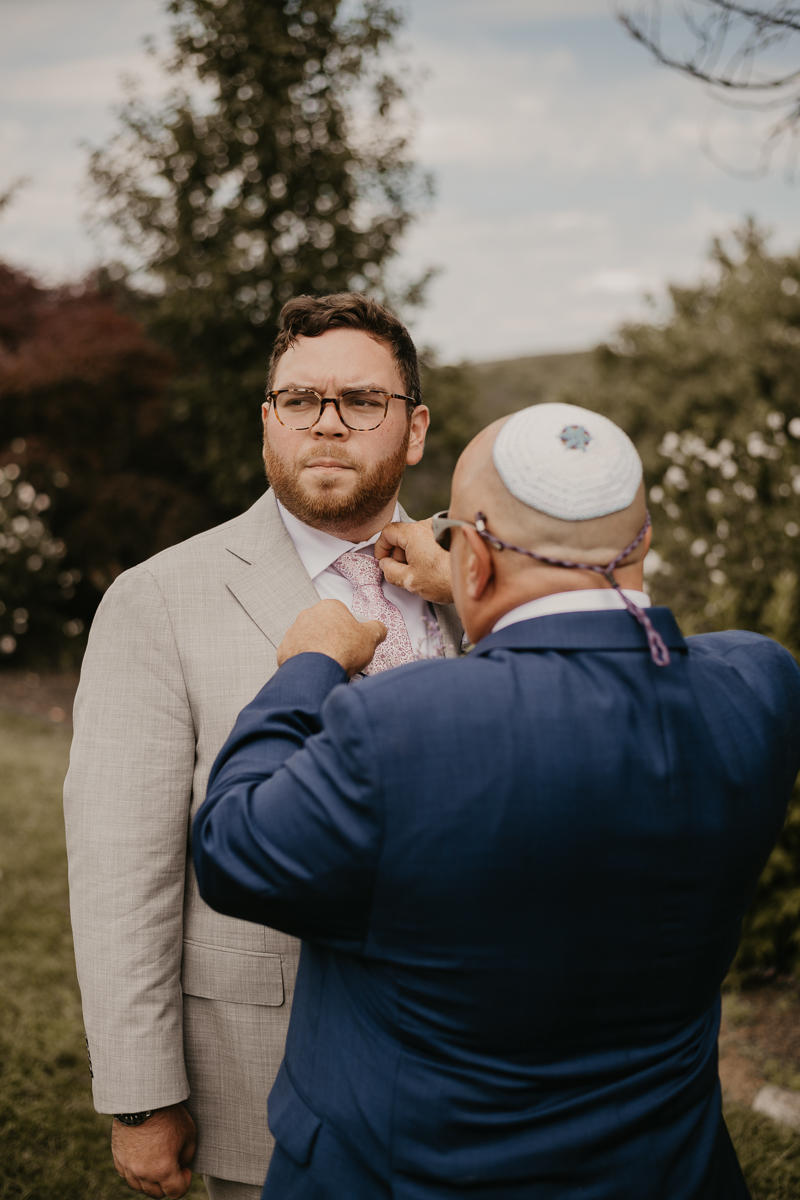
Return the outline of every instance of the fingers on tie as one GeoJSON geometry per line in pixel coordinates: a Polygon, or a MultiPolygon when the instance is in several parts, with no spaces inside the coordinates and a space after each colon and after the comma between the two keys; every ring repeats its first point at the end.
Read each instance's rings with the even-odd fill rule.
{"type": "Polygon", "coordinates": [[[386,580],[390,583],[400,587],[404,587],[406,578],[409,574],[410,570],[407,564],[398,562],[391,558],[386,557],[380,561],[380,565],[386,580]]]}

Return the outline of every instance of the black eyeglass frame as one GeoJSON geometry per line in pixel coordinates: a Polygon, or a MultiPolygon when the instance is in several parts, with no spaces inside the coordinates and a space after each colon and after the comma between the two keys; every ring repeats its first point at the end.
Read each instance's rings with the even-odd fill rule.
{"type": "Polygon", "coordinates": [[[402,394],[384,392],[380,389],[366,388],[357,388],[345,390],[339,397],[324,397],[311,388],[283,388],[267,392],[266,399],[271,405],[277,419],[282,426],[294,432],[303,432],[314,428],[322,418],[326,404],[333,404],[343,426],[353,432],[370,432],[379,427],[386,419],[390,399],[395,398],[403,400],[413,408],[419,407],[421,402],[402,394]],[[343,418],[340,407],[341,402],[347,395],[368,394],[384,397],[384,412],[378,423],[362,430],[348,424],[343,418]],[[310,425],[302,427],[293,427],[285,424],[278,413],[277,400],[279,396],[286,393],[315,396],[319,402],[320,408],[317,418],[310,425]]]}

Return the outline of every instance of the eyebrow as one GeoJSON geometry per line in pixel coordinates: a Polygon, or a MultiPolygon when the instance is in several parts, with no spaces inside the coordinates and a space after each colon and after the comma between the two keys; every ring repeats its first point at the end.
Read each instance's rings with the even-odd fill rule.
{"type": "MultiPolygon", "coordinates": [[[[386,386],[377,384],[373,382],[362,382],[354,384],[350,384],[342,390],[346,391],[353,390],[371,390],[383,392],[388,394],[389,390],[386,386]]],[[[292,381],[283,384],[280,389],[273,390],[298,389],[318,390],[309,384],[304,384],[292,381]]]]}

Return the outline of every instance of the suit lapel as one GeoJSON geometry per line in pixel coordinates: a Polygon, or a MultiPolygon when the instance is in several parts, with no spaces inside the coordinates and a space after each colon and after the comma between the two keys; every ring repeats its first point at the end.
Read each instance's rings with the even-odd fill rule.
{"type": "Polygon", "coordinates": [[[232,560],[225,584],[258,627],[274,646],[278,646],[300,611],[317,603],[319,597],[297,553],[278,511],[274,493],[270,490],[248,511],[232,530],[227,545],[232,560]]]}

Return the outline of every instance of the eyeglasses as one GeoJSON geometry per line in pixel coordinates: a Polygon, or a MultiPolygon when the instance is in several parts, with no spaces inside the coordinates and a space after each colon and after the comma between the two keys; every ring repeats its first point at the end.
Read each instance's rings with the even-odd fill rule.
{"type": "Polygon", "coordinates": [[[451,536],[453,528],[464,527],[472,528],[478,532],[488,541],[496,542],[492,535],[488,535],[485,526],[485,518],[480,514],[476,514],[476,524],[462,520],[448,518],[448,510],[444,510],[432,516],[432,528],[434,539],[439,546],[449,552],[451,548],[451,536]]]}
{"type": "Polygon", "coordinates": [[[651,525],[650,513],[646,511],[645,522],[632,542],[621,551],[606,566],[560,560],[539,554],[503,541],[489,532],[486,526],[486,516],[481,512],[476,513],[474,523],[449,517],[446,510],[434,515],[432,519],[432,530],[435,541],[447,552],[451,549],[452,528],[461,527],[473,528],[483,540],[498,550],[510,550],[547,565],[569,569],[590,571],[603,576],[610,586],[616,590],[628,611],[644,629],[653,663],[660,667],[670,665],[671,658],[668,648],[646,613],[635,604],[621,588],[613,573],[642,541],[651,525]]]}
{"type": "Polygon", "coordinates": [[[267,402],[272,404],[276,417],[282,425],[295,431],[303,431],[314,427],[321,418],[326,404],[333,404],[344,427],[354,431],[371,431],[378,427],[387,416],[390,399],[397,398],[416,408],[418,402],[405,395],[374,390],[346,390],[339,398],[321,396],[312,389],[298,388],[294,389],[287,388],[267,392],[267,402]]]}
{"type": "Polygon", "coordinates": [[[446,551],[450,552],[452,528],[465,527],[475,530],[489,544],[499,550],[508,549],[535,559],[555,565],[576,565],[572,564],[557,563],[553,560],[543,558],[531,551],[504,542],[489,532],[486,526],[486,518],[483,513],[477,512],[474,523],[463,520],[449,518],[446,509],[432,517],[432,528],[435,541],[446,551]]]}

